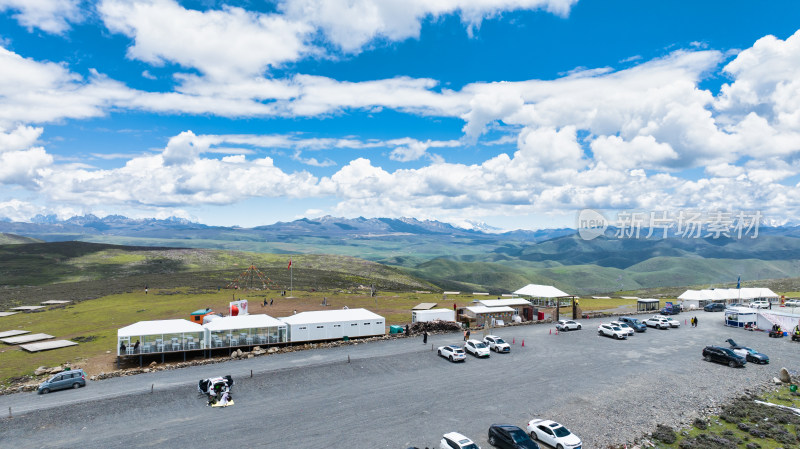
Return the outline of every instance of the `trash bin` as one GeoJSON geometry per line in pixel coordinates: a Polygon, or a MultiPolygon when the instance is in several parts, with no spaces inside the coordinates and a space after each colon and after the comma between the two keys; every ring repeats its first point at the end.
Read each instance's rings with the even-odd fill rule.
{"type": "Polygon", "coordinates": [[[349,341],[349,337],[347,336],[343,336],[343,341],[349,341]]]}
{"type": "Polygon", "coordinates": [[[396,325],[391,325],[390,328],[390,334],[401,334],[404,332],[404,328],[402,326],[396,325]]]}

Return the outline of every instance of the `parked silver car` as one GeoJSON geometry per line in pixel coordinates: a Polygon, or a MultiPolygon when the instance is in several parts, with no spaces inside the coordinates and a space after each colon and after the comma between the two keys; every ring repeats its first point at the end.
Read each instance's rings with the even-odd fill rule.
{"type": "Polygon", "coordinates": [[[580,323],[573,320],[559,320],[556,324],[556,328],[561,331],[578,330],[583,329],[580,323]]]}

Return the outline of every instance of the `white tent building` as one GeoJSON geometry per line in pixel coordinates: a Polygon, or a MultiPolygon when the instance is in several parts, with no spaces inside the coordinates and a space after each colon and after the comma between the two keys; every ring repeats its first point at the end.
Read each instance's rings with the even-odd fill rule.
{"type": "Polygon", "coordinates": [[[384,335],[386,331],[385,318],[381,316],[362,308],[356,309],[347,309],[304,312],[279,319],[288,326],[289,341],[293,343],[299,342],[348,338],[384,335]]]}
{"type": "Polygon", "coordinates": [[[287,327],[286,323],[264,314],[256,314],[252,315],[244,315],[220,317],[203,325],[205,332],[205,338],[208,348],[214,348],[244,346],[276,344],[287,342],[287,327]]]}
{"type": "Polygon", "coordinates": [[[118,335],[117,356],[124,355],[156,353],[174,352],[188,350],[205,349],[205,329],[199,324],[183,319],[141,321],[122,328],[118,329],[118,335]],[[136,340],[139,344],[138,349],[134,349],[136,340]],[[122,352],[123,343],[126,351],[122,352]]]}
{"type": "Polygon", "coordinates": [[[758,309],[757,315],[757,325],[759,329],[766,330],[770,330],[773,324],[779,324],[784,332],[791,332],[794,328],[796,326],[800,325],[800,314],[791,313],[782,311],[758,309]]]}
{"type": "Polygon", "coordinates": [[[560,290],[553,286],[533,284],[529,284],[514,292],[515,295],[528,296],[534,298],[532,302],[534,305],[555,306],[556,301],[561,302],[558,298],[571,298],[575,295],[571,295],[560,290]]]}
{"type": "Polygon", "coordinates": [[[676,298],[682,301],[682,303],[684,310],[693,310],[702,308],[709,303],[718,299],[716,295],[714,295],[712,290],[688,290],[676,298]]]}
{"type": "Polygon", "coordinates": [[[573,295],[568,294],[552,286],[533,284],[529,284],[514,292],[515,295],[529,296],[537,298],[555,298],[572,297],[573,295]]]}
{"type": "Polygon", "coordinates": [[[688,290],[679,296],[678,299],[683,301],[684,308],[689,308],[693,305],[700,309],[710,302],[733,303],[743,303],[758,300],[766,300],[775,303],[780,297],[769,288],[717,288],[719,289],[688,290]]]}

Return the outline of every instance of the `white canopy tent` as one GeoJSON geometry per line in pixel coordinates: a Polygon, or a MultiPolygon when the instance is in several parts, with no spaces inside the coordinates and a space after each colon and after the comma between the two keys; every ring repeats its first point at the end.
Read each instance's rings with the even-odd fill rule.
{"type": "Polygon", "coordinates": [[[559,298],[570,298],[575,297],[553,286],[533,284],[529,284],[514,292],[514,294],[519,295],[529,296],[533,298],[532,303],[537,306],[555,307],[558,302],[560,307],[566,305],[560,302],[559,298]]]}
{"type": "Polygon", "coordinates": [[[573,295],[568,294],[552,286],[532,284],[528,284],[513,293],[517,295],[522,295],[540,298],[555,298],[572,297],[573,295]]]}
{"type": "Polygon", "coordinates": [[[702,308],[707,304],[718,298],[713,294],[711,290],[688,290],[676,298],[682,301],[682,304],[685,310],[693,310],[702,308]]]}
{"type": "Polygon", "coordinates": [[[202,325],[182,319],[167,320],[141,321],[119,329],[118,336],[117,355],[126,355],[148,353],[159,353],[195,349],[205,349],[204,335],[205,331],[202,325]],[[139,341],[139,347],[135,348],[136,344],[131,341],[139,341]],[[121,353],[123,343],[125,346],[124,353],[121,353]]]}
{"type": "Polygon", "coordinates": [[[285,343],[287,339],[287,324],[277,319],[264,314],[254,314],[252,315],[244,315],[220,317],[203,325],[206,341],[209,348],[244,346],[249,346],[257,344],[268,344],[285,343]]]}
{"type": "Polygon", "coordinates": [[[800,314],[789,313],[780,311],[759,309],[757,312],[757,327],[763,330],[769,330],[774,324],[778,324],[784,332],[791,332],[794,328],[796,326],[800,325],[800,314]]]}
{"type": "Polygon", "coordinates": [[[694,303],[699,308],[710,302],[738,302],[751,301],[761,299],[773,302],[780,297],[769,288],[719,288],[715,289],[693,290],[688,290],[677,298],[684,301],[684,306],[690,306],[694,303]]]}

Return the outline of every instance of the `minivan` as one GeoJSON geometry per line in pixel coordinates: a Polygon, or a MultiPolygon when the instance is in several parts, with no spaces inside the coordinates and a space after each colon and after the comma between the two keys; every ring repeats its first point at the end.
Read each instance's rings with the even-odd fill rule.
{"type": "Polygon", "coordinates": [[[68,370],[54,375],[39,385],[38,390],[39,394],[46,394],[52,391],[71,388],[77,389],[86,385],[86,373],[81,369],[75,369],[73,370],[68,370]]]}

